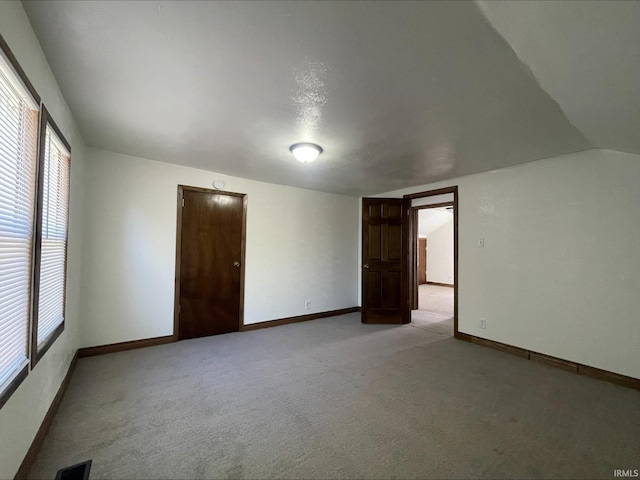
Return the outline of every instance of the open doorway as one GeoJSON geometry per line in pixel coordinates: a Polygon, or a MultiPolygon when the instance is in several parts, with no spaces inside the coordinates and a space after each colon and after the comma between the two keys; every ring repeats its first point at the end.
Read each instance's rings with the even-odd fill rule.
{"type": "Polygon", "coordinates": [[[443,189],[404,196],[411,201],[409,237],[410,251],[410,274],[409,303],[411,307],[411,322],[416,326],[447,335],[458,336],[457,322],[457,232],[458,220],[457,209],[457,186],[443,189]]]}
{"type": "Polygon", "coordinates": [[[427,206],[415,207],[417,215],[417,240],[415,245],[417,261],[416,285],[417,293],[411,317],[414,323],[440,330],[453,336],[454,298],[454,247],[453,204],[448,206],[434,207],[427,206]]]}

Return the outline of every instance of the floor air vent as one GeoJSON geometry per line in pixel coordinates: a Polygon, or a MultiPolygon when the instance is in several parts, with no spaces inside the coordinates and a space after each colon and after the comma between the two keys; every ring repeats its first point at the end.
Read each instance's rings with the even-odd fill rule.
{"type": "Polygon", "coordinates": [[[89,460],[84,462],[60,469],[56,475],[55,480],[88,480],[91,468],[92,460],[89,460]]]}

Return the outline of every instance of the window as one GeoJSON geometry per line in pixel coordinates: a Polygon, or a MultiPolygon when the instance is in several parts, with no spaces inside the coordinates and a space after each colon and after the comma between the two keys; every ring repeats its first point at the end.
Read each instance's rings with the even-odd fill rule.
{"type": "Polygon", "coordinates": [[[33,341],[35,363],[64,329],[67,241],[69,197],[70,149],[43,106],[42,112],[41,131],[40,164],[36,251],[35,256],[36,265],[35,282],[33,341]]]}
{"type": "Polygon", "coordinates": [[[70,148],[0,34],[0,409],[29,373],[29,358],[32,369],[64,329],[65,311],[67,243],[70,184],[70,148]]]}
{"type": "Polygon", "coordinates": [[[13,56],[0,52],[0,406],[7,396],[27,374],[28,354],[28,338],[31,304],[31,287],[33,266],[34,212],[36,193],[36,175],[38,132],[38,110],[40,99],[29,91],[32,87],[21,80],[21,71],[16,71],[13,56]]]}

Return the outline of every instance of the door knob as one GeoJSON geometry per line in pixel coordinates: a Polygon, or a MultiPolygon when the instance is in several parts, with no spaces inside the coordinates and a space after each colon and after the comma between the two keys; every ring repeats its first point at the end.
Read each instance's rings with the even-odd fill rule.
{"type": "Polygon", "coordinates": [[[241,265],[239,261],[235,261],[233,265],[236,267],[240,267],[240,265],[241,265]]]}
{"type": "Polygon", "coordinates": [[[368,270],[369,266],[368,264],[365,264],[364,263],[363,268],[367,268],[368,270]]]}

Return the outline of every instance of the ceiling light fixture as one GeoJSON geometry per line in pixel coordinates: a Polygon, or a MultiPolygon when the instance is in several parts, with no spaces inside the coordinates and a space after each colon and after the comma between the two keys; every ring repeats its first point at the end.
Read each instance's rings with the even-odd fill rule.
{"type": "Polygon", "coordinates": [[[290,150],[294,157],[299,161],[303,163],[309,163],[315,160],[324,150],[318,145],[311,143],[298,143],[290,146],[290,150]]]}

